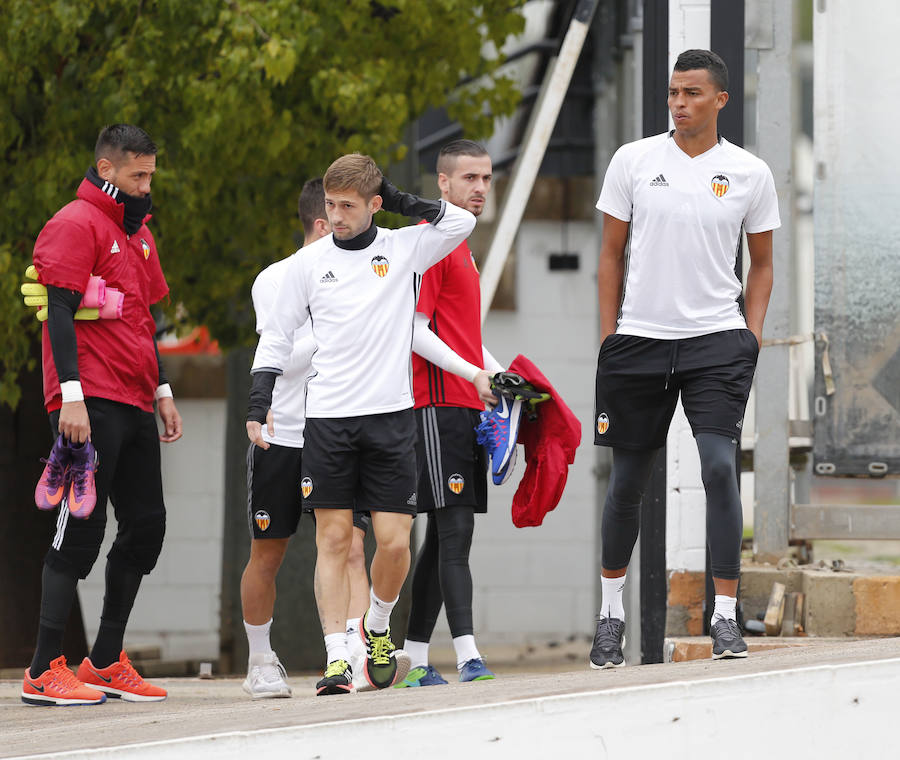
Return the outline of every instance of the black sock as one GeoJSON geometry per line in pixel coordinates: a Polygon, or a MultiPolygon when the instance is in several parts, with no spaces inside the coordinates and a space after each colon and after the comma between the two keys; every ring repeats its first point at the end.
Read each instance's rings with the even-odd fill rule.
{"type": "Polygon", "coordinates": [[[108,562],[106,569],[106,588],[100,626],[90,656],[91,661],[96,668],[102,669],[117,661],[123,648],[124,633],[143,575],[120,564],[114,566],[108,562]]]}
{"type": "Polygon", "coordinates": [[[38,677],[49,668],[50,661],[62,655],[62,643],[65,629],[74,600],[77,586],[77,579],[45,564],[42,573],[42,592],[39,624],[36,648],[30,668],[31,677],[38,677]]]}

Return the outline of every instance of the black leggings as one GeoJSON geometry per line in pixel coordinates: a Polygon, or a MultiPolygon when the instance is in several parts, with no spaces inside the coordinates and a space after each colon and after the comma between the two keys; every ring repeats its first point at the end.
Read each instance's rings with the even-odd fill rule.
{"type": "MultiPolygon", "coordinates": [[[[695,436],[701,461],[701,473],[707,500],[706,521],[707,543],[710,552],[712,577],[728,580],[738,579],[740,574],[740,548],[742,535],[743,519],[736,469],[736,442],[730,437],[714,433],[700,433],[695,436]]],[[[638,535],[640,524],[640,506],[657,450],[631,450],[614,448],[612,471],[602,518],[602,565],[604,569],[619,570],[627,567],[638,535]]]]}
{"type": "Polygon", "coordinates": [[[425,539],[419,551],[412,580],[412,596],[407,638],[419,642],[429,642],[443,603],[446,603],[446,613],[452,637],[474,634],[472,609],[473,591],[472,578],[468,562],[474,527],[474,508],[470,506],[452,506],[429,511],[425,539]]]}

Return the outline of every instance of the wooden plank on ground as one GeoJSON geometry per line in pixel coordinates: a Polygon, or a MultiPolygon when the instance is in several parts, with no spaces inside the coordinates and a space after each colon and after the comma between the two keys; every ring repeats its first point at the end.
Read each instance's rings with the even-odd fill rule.
{"type": "Polygon", "coordinates": [[[767,635],[772,636],[780,636],[781,630],[784,607],[785,585],[779,582],[775,582],[771,591],[764,620],[767,635]]]}

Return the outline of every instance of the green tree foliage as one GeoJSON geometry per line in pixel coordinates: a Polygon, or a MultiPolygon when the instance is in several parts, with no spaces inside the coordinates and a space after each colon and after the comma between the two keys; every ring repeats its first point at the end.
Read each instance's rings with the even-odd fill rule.
{"type": "Polygon", "coordinates": [[[38,324],[22,307],[18,288],[36,236],[46,219],[71,198],[92,158],[93,143],[101,125],[118,122],[136,123],[148,131],[161,148],[154,185],[154,228],[172,294],[171,309],[193,324],[205,324],[225,347],[253,340],[249,286],[262,266],[289,253],[299,187],[304,179],[321,174],[336,156],[353,151],[367,152],[383,165],[403,159],[403,128],[430,106],[445,106],[472,137],[489,135],[494,116],[511,113],[519,97],[512,82],[496,71],[501,58],[482,55],[523,30],[522,0],[65,0],[0,0],[0,153],[0,339],[3,345],[0,400],[15,406],[19,393],[15,382],[38,324]]]}

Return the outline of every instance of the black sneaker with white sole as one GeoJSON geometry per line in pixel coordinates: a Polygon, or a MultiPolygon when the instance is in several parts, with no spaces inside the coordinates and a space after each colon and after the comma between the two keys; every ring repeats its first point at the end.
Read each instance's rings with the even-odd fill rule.
{"type": "Polygon", "coordinates": [[[748,648],[740,633],[736,620],[723,618],[711,625],[710,634],[713,642],[712,659],[745,658],[748,654],[748,648]]]}
{"type": "Polygon", "coordinates": [[[590,656],[590,666],[594,669],[621,667],[625,665],[623,652],[625,627],[625,621],[615,618],[601,617],[597,623],[597,627],[590,656]]]}
{"type": "Polygon", "coordinates": [[[348,662],[342,659],[329,662],[327,666],[323,677],[316,685],[316,696],[351,693],[354,691],[352,671],[348,662]]]}

